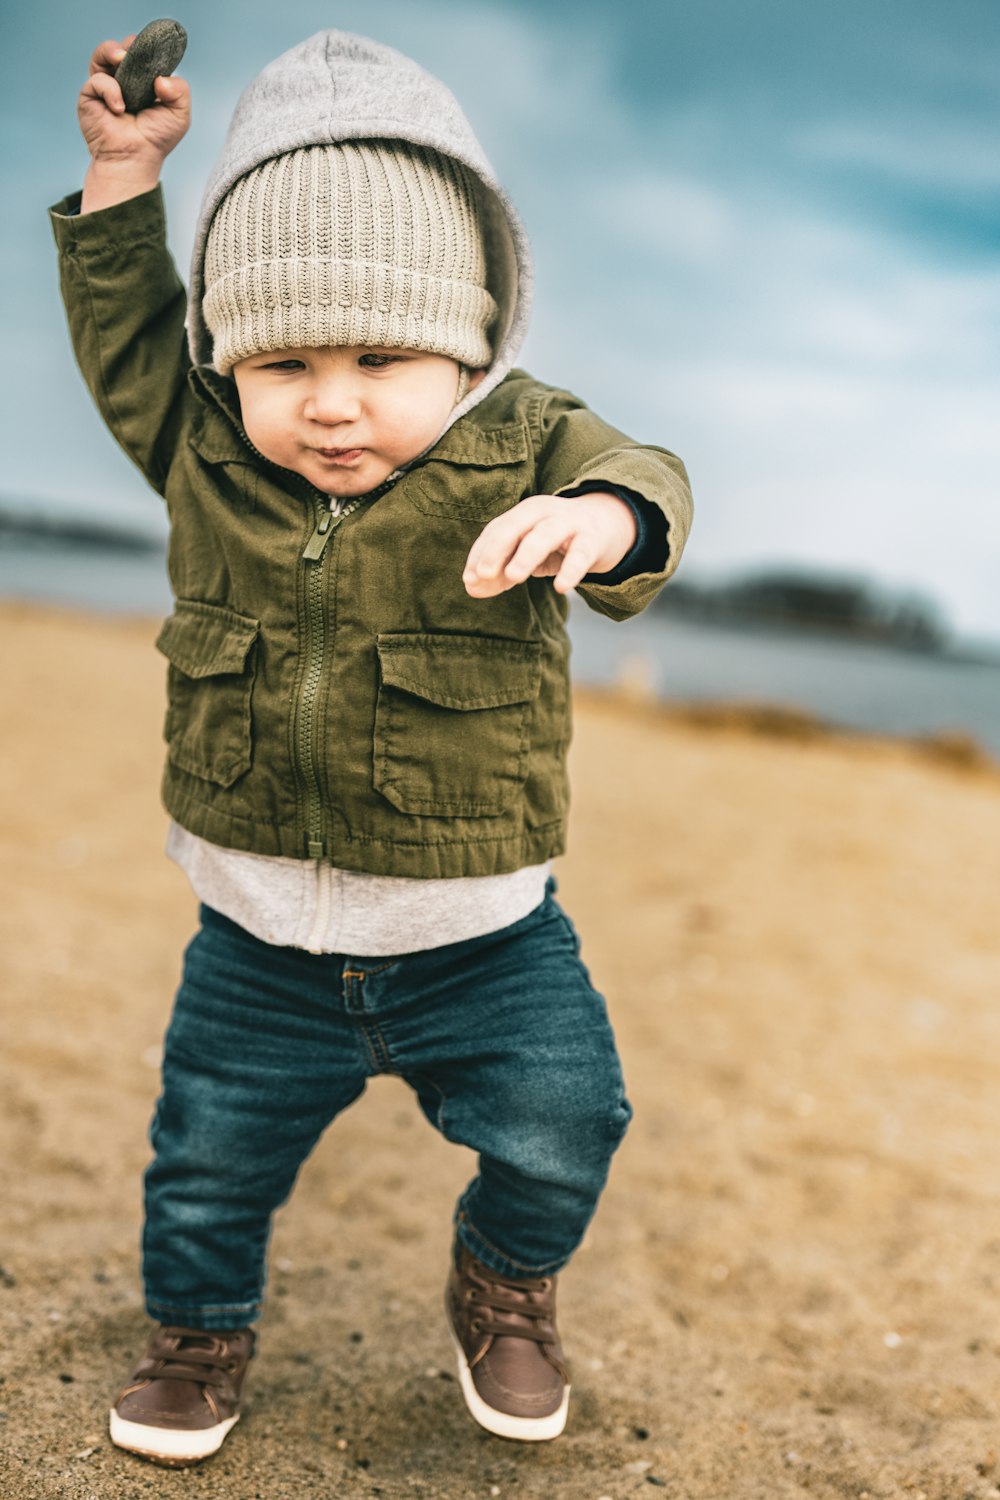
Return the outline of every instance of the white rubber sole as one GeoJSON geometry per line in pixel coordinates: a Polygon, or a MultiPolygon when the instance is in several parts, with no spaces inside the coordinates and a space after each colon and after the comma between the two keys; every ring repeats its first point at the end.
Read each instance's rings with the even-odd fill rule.
{"type": "Polygon", "coordinates": [[[476,1390],[465,1354],[449,1320],[448,1329],[457,1359],[459,1379],[464,1400],[470,1413],[480,1426],[497,1436],[527,1442],[552,1440],[563,1432],[567,1421],[570,1387],[566,1386],[560,1407],[550,1414],[537,1418],[519,1417],[498,1411],[487,1404],[476,1390]]]}
{"type": "Polygon", "coordinates": [[[177,1430],[128,1421],[112,1409],[110,1415],[110,1435],[112,1443],[123,1449],[168,1466],[195,1463],[217,1452],[231,1429],[239,1419],[238,1414],[207,1429],[177,1430]]]}

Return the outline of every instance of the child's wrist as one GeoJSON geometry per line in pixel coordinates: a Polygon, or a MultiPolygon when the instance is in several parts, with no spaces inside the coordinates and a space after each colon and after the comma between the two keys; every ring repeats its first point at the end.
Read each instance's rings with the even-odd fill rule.
{"type": "Polygon", "coordinates": [[[595,571],[608,571],[624,558],[635,543],[637,535],[637,524],[633,510],[622,497],[612,492],[599,491],[590,493],[580,498],[599,502],[601,513],[610,523],[612,530],[602,556],[595,565],[595,571]]]}
{"type": "Polygon", "coordinates": [[[80,211],[84,214],[113,206],[150,191],[158,185],[160,162],[154,164],[131,157],[102,157],[93,159],[84,180],[80,211]]]}

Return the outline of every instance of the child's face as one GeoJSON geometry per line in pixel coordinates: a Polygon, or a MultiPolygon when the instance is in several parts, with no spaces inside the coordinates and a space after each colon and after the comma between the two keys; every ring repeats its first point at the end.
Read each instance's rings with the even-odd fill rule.
{"type": "MultiPolygon", "coordinates": [[[[352,347],[292,349],[252,356],[235,365],[232,372],[238,391],[244,427],[253,445],[269,460],[306,478],[318,489],[334,497],[352,497],[373,490],[395,470],[415,458],[437,439],[456,403],[461,366],[449,357],[417,351],[352,347]]],[[[472,385],[482,378],[481,370],[472,377],[472,385]]]]}

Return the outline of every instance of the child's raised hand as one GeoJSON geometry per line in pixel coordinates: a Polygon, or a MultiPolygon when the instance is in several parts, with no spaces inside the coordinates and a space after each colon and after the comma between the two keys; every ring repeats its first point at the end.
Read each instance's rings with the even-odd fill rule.
{"type": "Polygon", "coordinates": [[[78,120],[92,159],[91,174],[96,171],[105,184],[115,180],[132,191],[115,193],[89,194],[91,173],[84,192],[83,213],[155,186],[163,159],[183,137],[190,123],[190,91],[185,81],[173,76],[156,78],[155,86],[157,104],[134,115],[127,113],[115,72],[135,37],[130,35],[121,42],[106,40],[95,49],[90,61],[90,74],[78,98],[78,120]]]}
{"type": "Polygon", "coordinates": [[[473,598],[490,598],[524,582],[528,577],[553,577],[556,591],[567,594],[589,572],[606,572],[617,565],[636,541],[636,519],[627,503],[612,493],[598,492],[572,497],[545,495],[530,496],[487,524],[471,548],[462,577],[467,591],[473,598]]]}

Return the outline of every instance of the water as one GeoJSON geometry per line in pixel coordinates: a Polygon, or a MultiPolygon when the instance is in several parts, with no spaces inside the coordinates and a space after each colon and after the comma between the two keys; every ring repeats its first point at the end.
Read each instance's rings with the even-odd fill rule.
{"type": "Polygon", "coordinates": [[[8,533],[0,534],[0,597],[27,599],[116,613],[158,616],[170,613],[172,598],[167,578],[165,551],[155,546],[109,547],[96,543],[62,542],[54,536],[8,533]]]}
{"type": "MultiPolygon", "coordinates": [[[[619,624],[600,618],[575,599],[571,614],[574,675],[579,682],[601,685],[637,679],[655,695],[668,700],[764,703],[807,711],[839,726],[910,737],[953,732],[970,735],[1000,757],[1000,661],[982,663],[915,654],[883,646],[811,635],[707,625],[656,612],[619,624]]],[[[133,550],[8,534],[0,538],[0,596],[25,598],[114,612],[165,615],[172,607],[163,551],[154,547],[133,550]]]]}
{"type": "Polygon", "coordinates": [[[971,736],[1000,756],[1000,657],[988,662],[921,654],[847,638],[840,639],[814,634],[696,623],[663,613],[643,615],[618,625],[596,616],[577,599],[571,612],[575,671],[579,680],[600,684],[634,679],[658,697],[679,702],[717,700],[803,709],[833,724],[869,732],[911,736],[957,733],[971,736]]]}

